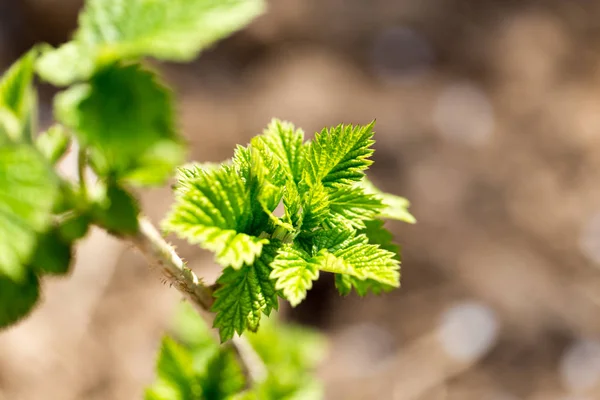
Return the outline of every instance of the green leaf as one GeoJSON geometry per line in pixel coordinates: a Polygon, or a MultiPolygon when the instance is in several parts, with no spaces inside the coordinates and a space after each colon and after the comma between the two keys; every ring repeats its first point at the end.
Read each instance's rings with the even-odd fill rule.
{"type": "Polygon", "coordinates": [[[374,244],[379,245],[379,247],[388,251],[395,254],[397,259],[399,259],[400,250],[399,246],[392,242],[393,236],[384,226],[384,221],[376,219],[377,220],[366,221],[364,229],[358,231],[358,234],[365,234],[367,237],[370,244],[374,244]]]}
{"type": "Polygon", "coordinates": [[[276,279],[276,290],[282,290],[285,297],[293,307],[297,306],[306,296],[307,291],[312,288],[312,282],[318,279],[319,275],[319,266],[320,262],[298,246],[287,244],[278,253],[271,265],[273,269],[270,275],[270,279],[276,279]]]}
{"type": "Polygon", "coordinates": [[[310,329],[289,323],[283,324],[272,318],[267,319],[259,331],[255,333],[248,334],[247,337],[267,367],[268,371],[268,378],[254,390],[238,398],[242,399],[271,400],[287,399],[302,400],[320,399],[324,398],[322,385],[315,378],[313,369],[319,364],[326,354],[326,340],[320,333],[310,329]]]}
{"type": "Polygon", "coordinates": [[[10,67],[0,80],[0,105],[6,112],[10,112],[18,122],[19,128],[11,138],[17,141],[31,141],[35,123],[37,100],[36,93],[33,86],[33,75],[34,71],[33,67],[37,54],[37,50],[31,50],[10,67]]]}
{"type": "Polygon", "coordinates": [[[355,229],[360,229],[365,227],[365,221],[370,220],[380,213],[384,206],[381,200],[375,195],[365,193],[360,186],[344,186],[330,190],[329,197],[329,206],[334,221],[355,229]]]}
{"type": "Polygon", "coordinates": [[[383,218],[399,220],[412,224],[416,223],[415,217],[411,215],[408,210],[410,203],[407,199],[387,193],[383,192],[376,187],[371,181],[366,178],[364,178],[360,183],[365,192],[376,196],[381,200],[385,207],[380,212],[378,216],[383,218]]]}
{"type": "Polygon", "coordinates": [[[245,379],[233,353],[230,349],[224,349],[215,354],[213,358],[208,361],[206,372],[200,379],[200,385],[202,389],[202,399],[219,400],[229,399],[233,395],[243,389],[245,383],[245,379]]]}
{"type": "Polygon", "coordinates": [[[42,55],[38,60],[35,67],[38,74],[44,80],[58,86],[66,86],[74,82],[85,80],[91,76],[96,68],[100,60],[97,60],[96,48],[90,48],[85,45],[75,41],[71,41],[56,49],[48,45],[41,46],[42,55]]]}
{"type": "Polygon", "coordinates": [[[363,295],[370,289],[376,293],[393,288],[399,287],[400,283],[399,262],[395,253],[385,250],[374,244],[369,244],[367,236],[363,234],[355,235],[352,231],[334,230],[320,232],[320,235],[315,238],[314,242],[319,251],[320,270],[345,275],[340,278],[336,278],[336,285],[342,294],[348,294],[350,286],[356,287],[358,293],[363,295]]]}
{"type": "Polygon", "coordinates": [[[294,237],[298,234],[303,222],[303,214],[301,213],[302,201],[296,185],[289,182],[285,187],[283,196],[284,214],[283,221],[287,224],[293,227],[294,237]]]}
{"type": "Polygon", "coordinates": [[[74,213],[63,219],[58,227],[58,233],[63,241],[69,243],[75,241],[84,237],[87,233],[89,229],[91,223],[91,219],[89,215],[83,214],[74,213]]]}
{"type": "Polygon", "coordinates": [[[146,390],[145,399],[174,400],[187,400],[200,398],[200,388],[198,380],[192,367],[193,361],[191,354],[186,348],[180,345],[168,337],[164,337],[162,343],[156,367],[157,370],[158,380],[152,387],[146,390]]]}
{"type": "Polygon", "coordinates": [[[223,166],[218,169],[198,172],[187,181],[181,181],[177,194],[176,202],[172,210],[163,223],[163,227],[167,232],[172,232],[194,244],[198,244],[204,248],[215,252],[217,262],[225,266],[231,266],[235,269],[241,268],[243,264],[252,264],[268,240],[248,234],[252,223],[252,205],[249,201],[251,195],[244,182],[233,166],[223,166]]]}
{"type": "Polygon", "coordinates": [[[39,289],[38,280],[35,274],[31,271],[27,271],[25,277],[20,282],[16,282],[6,276],[0,275],[0,329],[15,323],[27,315],[33,308],[39,297],[39,289]]]}
{"type": "Polygon", "coordinates": [[[32,147],[25,145],[8,145],[0,147],[0,275],[5,275],[16,281],[26,278],[25,267],[33,254],[36,244],[37,234],[46,230],[50,225],[53,206],[58,196],[58,182],[56,177],[40,154],[32,147]]]}
{"type": "Polygon", "coordinates": [[[135,235],[138,231],[138,216],[140,211],[138,202],[128,191],[114,182],[109,182],[105,194],[96,205],[93,211],[95,218],[101,226],[110,232],[129,235],[135,235]]]}
{"type": "Polygon", "coordinates": [[[137,185],[152,185],[161,184],[184,159],[184,147],[175,130],[172,99],[168,90],[157,81],[156,75],[136,64],[131,65],[114,65],[102,70],[91,79],[89,84],[77,85],[58,95],[55,101],[56,117],[65,125],[74,130],[82,146],[90,149],[91,164],[97,174],[102,177],[112,177],[137,185]]]}
{"type": "Polygon", "coordinates": [[[64,85],[87,78],[104,65],[121,59],[136,59],[143,56],[150,56],[169,61],[190,61],[196,57],[200,51],[243,27],[263,12],[265,5],[263,0],[88,0],[79,18],[79,28],[75,34],[73,41],[55,50],[45,52],[38,65],[38,71],[45,80],[58,85],[64,85]]]}
{"type": "Polygon", "coordinates": [[[251,264],[247,264],[238,270],[228,267],[223,272],[217,283],[221,287],[214,293],[215,301],[212,307],[212,311],[217,313],[214,323],[214,327],[219,329],[221,343],[233,338],[234,333],[242,334],[244,330],[256,331],[258,329],[262,313],[269,315],[272,310],[278,308],[277,295],[274,282],[268,277],[271,271],[270,266],[276,254],[277,248],[273,243],[264,247],[261,255],[251,264]]]}
{"type": "Polygon", "coordinates": [[[302,208],[303,212],[302,217],[302,229],[304,232],[308,232],[320,226],[325,221],[329,214],[329,199],[328,192],[324,186],[320,183],[318,183],[308,189],[310,190],[305,195],[302,204],[302,208]]]}
{"type": "Polygon", "coordinates": [[[296,129],[293,124],[285,121],[281,121],[277,119],[273,119],[262,135],[256,137],[253,141],[253,146],[258,146],[268,150],[277,162],[277,166],[286,174],[286,181],[293,182],[297,185],[300,181],[302,176],[304,157],[304,132],[300,129],[296,129]]]}
{"type": "Polygon", "coordinates": [[[333,128],[322,130],[308,146],[306,153],[306,163],[304,175],[304,179],[309,186],[315,186],[320,182],[326,187],[342,184],[350,184],[360,181],[364,176],[364,171],[373,163],[369,158],[374,152],[371,147],[374,142],[373,137],[373,123],[365,126],[339,125],[333,128]]]}
{"type": "Polygon", "coordinates": [[[59,159],[63,157],[69,147],[71,139],[69,134],[63,126],[59,124],[56,124],[52,126],[45,132],[39,135],[36,140],[36,146],[38,149],[51,164],[55,164],[59,159]]]}
{"type": "Polygon", "coordinates": [[[38,239],[37,247],[31,262],[32,267],[37,273],[57,275],[64,275],[69,271],[72,255],[71,243],[63,240],[60,235],[58,229],[53,229],[41,235],[38,239]]]}

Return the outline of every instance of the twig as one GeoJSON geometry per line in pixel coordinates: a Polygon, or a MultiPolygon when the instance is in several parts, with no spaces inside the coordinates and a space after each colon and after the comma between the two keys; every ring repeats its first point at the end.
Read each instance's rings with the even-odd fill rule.
{"type": "MultiPolygon", "coordinates": [[[[168,281],[187,297],[192,303],[204,311],[210,311],[213,302],[212,289],[204,284],[192,270],[186,266],[184,262],[175,251],[173,247],[166,242],[158,231],[146,217],[139,217],[139,230],[136,236],[127,237],[148,259],[151,263],[160,267],[161,271],[168,281]]],[[[235,352],[243,372],[249,385],[262,381],[266,376],[266,368],[261,359],[244,337],[236,337],[230,343],[235,352]]],[[[211,325],[214,314],[203,315],[211,325]]]]}
{"type": "Polygon", "coordinates": [[[85,175],[87,164],[87,149],[83,147],[80,147],[78,152],[77,163],[77,170],[79,182],[79,186],[81,191],[85,199],[87,196],[87,180],[85,175]]]}

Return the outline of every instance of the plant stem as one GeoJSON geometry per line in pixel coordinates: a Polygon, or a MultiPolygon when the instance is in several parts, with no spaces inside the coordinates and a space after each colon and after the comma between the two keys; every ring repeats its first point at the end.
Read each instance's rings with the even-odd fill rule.
{"type": "MultiPolygon", "coordinates": [[[[168,281],[187,297],[191,302],[203,311],[209,312],[213,302],[212,289],[204,284],[192,270],[186,266],[184,262],[177,254],[172,246],[168,244],[150,221],[144,217],[139,217],[139,232],[134,236],[127,237],[148,259],[151,263],[160,267],[161,271],[168,281]]],[[[245,337],[236,337],[230,343],[235,352],[246,379],[247,385],[251,385],[262,381],[266,375],[266,368],[261,360],[245,337]]],[[[214,313],[201,313],[212,327],[214,313]]]]}
{"type": "Polygon", "coordinates": [[[84,198],[87,198],[87,186],[86,177],[85,172],[86,174],[87,160],[87,149],[83,147],[80,147],[78,152],[77,165],[77,170],[80,190],[84,198]]]}

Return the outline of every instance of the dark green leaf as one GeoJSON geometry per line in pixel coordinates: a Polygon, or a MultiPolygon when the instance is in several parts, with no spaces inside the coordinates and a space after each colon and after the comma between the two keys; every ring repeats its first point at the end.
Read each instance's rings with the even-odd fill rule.
{"type": "Polygon", "coordinates": [[[365,228],[359,231],[358,230],[358,234],[365,234],[367,237],[370,244],[374,244],[379,245],[379,247],[388,251],[395,254],[397,259],[400,259],[400,247],[392,242],[393,236],[384,226],[384,221],[376,219],[377,220],[365,221],[365,228]]]}
{"type": "Polygon", "coordinates": [[[39,289],[38,280],[35,274],[29,270],[26,274],[23,280],[18,283],[6,276],[0,275],[0,328],[2,328],[15,323],[28,314],[32,309],[39,297],[39,289]]]}
{"type": "Polygon", "coordinates": [[[65,242],[61,237],[58,229],[51,229],[51,230],[39,236],[37,246],[31,264],[36,273],[43,274],[62,275],[68,272],[71,261],[72,251],[70,242],[65,242]]]}
{"type": "Polygon", "coordinates": [[[121,234],[135,234],[139,229],[138,223],[139,205],[136,199],[125,189],[113,182],[110,182],[106,190],[105,196],[97,206],[94,211],[94,215],[99,224],[109,231],[121,234]]]}
{"type": "Polygon", "coordinates": [[[223,349],[215,354],[209,361],[206,369],[206,373],[200,378],[200,385],[202,389],[203,399],[210,400],[224,400],[235,394],[244,387],[245,379],[233,353],[230,349],[223,349]]]}
{"type": "Polygon", "coordinates": [[[201,392],[200,391],[199,381],[192,368],[193,360],[189,350],[167,337],[164,336],[156,367],[157,370],[158,380],[152,387],[146,390],[145,399],[150,400],[187,400],[200,399],[201,392]]]}
{"type": "Polygon", "coordinates": [[[163,183],[173,171],[175,166],[184,161],[184,147],[175,130],[173,108],[170,92],[159,82],[154,74],[136,64],[123,66],[114,65],[102,70],[91,79],[89,84],[75,86],[57,96],[55,104],[57,119],[74,130],[82,146],[89,148],[92,167],[100,177],[113,177],[138,185],[154,185],[163,183]]]}

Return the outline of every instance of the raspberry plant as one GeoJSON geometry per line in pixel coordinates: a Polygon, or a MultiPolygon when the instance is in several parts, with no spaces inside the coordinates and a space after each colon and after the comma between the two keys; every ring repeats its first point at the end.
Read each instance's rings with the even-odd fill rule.
{"type": "Polygon", "coordinates": [[[145,58],[182,62],[192,60],[206,47],[246,25],[264,10],[263,0],[88,0],[79,18],[79,27],[72,40],[56,49],[43,44],[29,51],[4,74],[0,82],[0,327],[11,325],[27,315],[38,301],[42,276],[68,274],[76,242],[84,237],[91,225],[136,245],[193,304],[203,311],[206,321],[219,331],[220,346],[199,316],[188,313],[179,342],[165,337],[157,363],[158,382],[146,391],[146,399],[295,398],[318,398],[318,391],[307,373],[316,360],[309,345],[317,340],[301,329],[281,327],[271,321],[266,329],[258,329],[262,319],[278,308],[280,297],[296,307],[322,272],[335,273],[335,284],[342,296],[354,289],[360,295],[385,292],[399,286],[399,254],[382,222],[385,217],[413,223],[406,199],[380,192],[364,174],[372,163],[374,123],[363,126],[341,125],[321,130],[310,141],[291,123],[274,119],[263,132],[235,150],[231,159],[219,164],[185,163],[185,142],[178,132],[171,93],[145,58]],[[223,271],[214,285],[208,286],[191,271],[140,210],[135,189],[163,184],[175,173],[175,203],[162,223],[163,230],[213,252],[223,271]],[[65,88],[54,97],[55,124],[42,134],[37,134],[35,73],[44,81],[65,88]],[[79,179],[73,182],[60,175],[54,167],[76,141],[79,179]]]}

